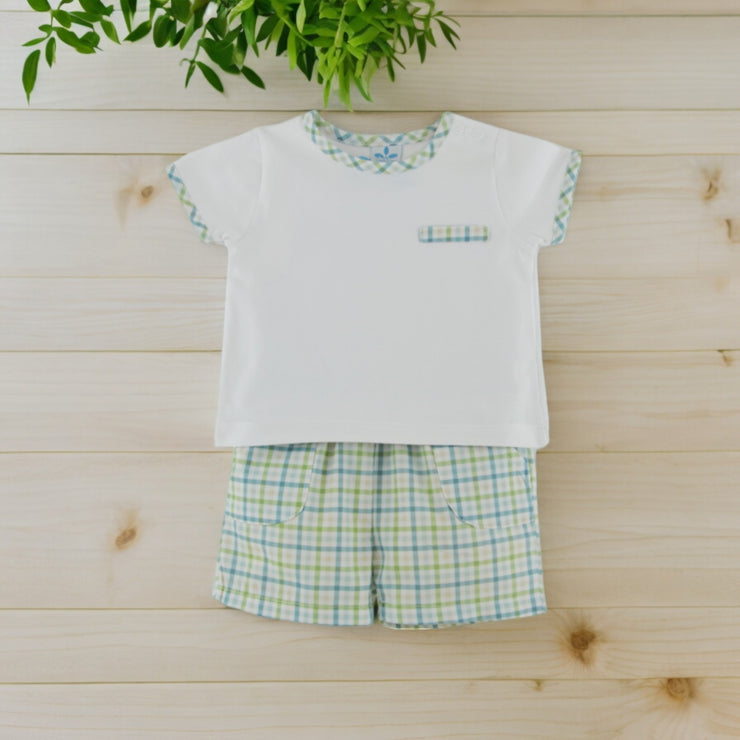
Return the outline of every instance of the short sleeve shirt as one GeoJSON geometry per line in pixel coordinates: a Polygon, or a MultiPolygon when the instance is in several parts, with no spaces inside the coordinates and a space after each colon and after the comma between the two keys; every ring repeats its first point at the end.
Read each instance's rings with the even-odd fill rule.
{"type": "Polygon", "coordinates": [[[544,447],[550,439],[541,347],[537,262],[539,248],[564,242],[582,157],[580,150],[447,111],[426,127],[394,133],[361,133],[336,126],[314,109],[188,152],[165,168],[193,228],[204,243],[226,246],[228,257],[219,397],[214,441],[217,447],[328,440],[544,447]]]}

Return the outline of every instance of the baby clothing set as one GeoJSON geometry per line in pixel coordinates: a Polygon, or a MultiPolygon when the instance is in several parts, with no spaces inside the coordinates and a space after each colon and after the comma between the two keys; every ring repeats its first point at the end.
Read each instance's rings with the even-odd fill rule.
{"type": "Polygon", "coordinates": [[[262,126],[190,152],[167,165],[166,172],[202,241],[227,248],[228,264],[215,446],[234,448],[212,596],[228,606],[271,618],[330,625],[380,624],[397,629],[419,629],[534,615],[546,611],[536,488],[535,454],[550,441],[541,347],[537,262],[539,248],[563,242],[583,152],[446,111],[425,128],[390,134],[356,133],[331,124],[315,109],[276,123],[262,126]]]}

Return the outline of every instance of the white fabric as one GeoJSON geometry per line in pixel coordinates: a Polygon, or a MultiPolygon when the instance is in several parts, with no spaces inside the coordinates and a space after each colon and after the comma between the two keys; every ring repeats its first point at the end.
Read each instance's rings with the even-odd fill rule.
{"type": "MultiPolygon", "coordinates": [[[[543,447],[549,442],[549,423],[541,350],[537,261],[539,248],[549,245],[572,149],[453,113],[450,129],[430,159],[409,170],[389,174],[357,169],[325,153],[303,127],[302,114],[254,129],[185,154],[173,163],[209,232],[205,240],[227,247],[228,261],[219,397],[214,442],[217,447],[329,440],[421,444],[462,444],[543,447]],[[417,237],[417,227],[427,224],[486,224],[490,233],[488,241],[422,242],[417,237]]],[[[424,146],[406,144],[405,159],[424,146]]],[[[355,155],[363,148],[346,146],[355,155]]]]}

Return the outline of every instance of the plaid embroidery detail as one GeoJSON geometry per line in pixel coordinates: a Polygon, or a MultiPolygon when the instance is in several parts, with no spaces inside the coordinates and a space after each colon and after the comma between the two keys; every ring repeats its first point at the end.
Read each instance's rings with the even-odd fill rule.
{"type": "Polygon", "coordinates": [[[554,245],[562,242],[565,236],[568,220],[571,212],[575,187],[579,172],[582,160],[582,151],[574,149],[571,152],[568,166],[565,173],[558,201],[556,213],[554,220],[552,238],[550,244],[554,245]]]}
{"type": "Polygon", "coordinates": [[[417,235],[419,240],[425,242],[478,241],[486,241],[489,237],[488,226],[483,224],[425,224],[418,227],[417,235]]]}
{"type": "Polygon", "coordinates": [[[178,198],[188,213],[189,220],[195,228],[201,241],[206,243],[210,243],[219,241],[216,237],[210,230],[188,191],[175,163],[170,163],[166,169],[166,173],[175,190],[178,198]]]}
{"type": "Polygon", "coordinates": [[[453,111],[444,111],[437,121],[425,127],[411,131],[387,134],[358,133],[346,130],[324,119],[316,108],[302,114],[301,120],[304,128],[322,151],[337,161],[359,170],[387,174],[411,170],[431,160],[436,154],[448,135],[454,119],[453,111]],[[341,148],[340,144],[345,143],[358,146],[368,146],[382,144],[392,145],[416,143],[427,140],[426,146],[406,159],[376,159],[365,156],[353,155],[341,148]]]}
{"type": "Polygon", "coordinates": [[[329,625],[367,625],[377,621],[392,629],[433,629],[456,625],[529,616],[546,612],[539,525],[536,510],[535,449],[520,448],[351,442],[317,442],[235,448],[228,496],[211,594],[224,605],[270,618],[329,625]]]}

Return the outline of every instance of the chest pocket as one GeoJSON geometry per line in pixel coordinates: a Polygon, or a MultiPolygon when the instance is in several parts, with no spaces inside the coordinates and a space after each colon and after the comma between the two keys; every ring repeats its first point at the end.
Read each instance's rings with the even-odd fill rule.
{"type": "Polygon", "coordinates": [[[443,223],[435,224],[422,224],[418,226],[417,233],[418,240],[422,242],[474,242],[487,241],[489,238],[488,224],[464,223],[451,224],[443,223]]]}
{"type": "Polygon", "coordinates": [[[437,472],[441,492],[447,505],[458,520],[478,529],[498,531],[532,524],[537,516],[537,507],[533,468],[535,451],[528,448],[500,446],[454,445],[430,445],[432,458],[437,472]]]}

